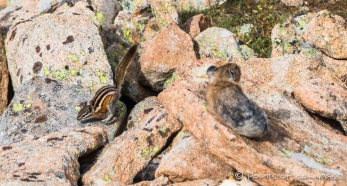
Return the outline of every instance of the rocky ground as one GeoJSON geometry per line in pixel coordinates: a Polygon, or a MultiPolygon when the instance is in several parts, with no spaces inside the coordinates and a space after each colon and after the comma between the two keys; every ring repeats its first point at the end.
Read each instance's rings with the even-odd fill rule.
{"type": "MultiPolygon", "coordinates": [[[[22,0],[18,1],[7,1],[8,7],[0,11],[0,26],[3,36],[0,43],[0,151],[0,185],[180,185],[347,185],[347,69],[347,25],[343,18],[326,10],[294,15],[286,21],[275,26],[272,31],[272,58],[258,58],[256,53],[246,45],[241,45],[233,33],[224,28],[212,27],[210,20],[200,13],[180,25],[178,12],[187,8],[201,10],[225,1],[151,1],[59,0],[22,0]],[[240,84],[245,94],[267,114],[269,129],[262,138],[251,139],[239,135],[216,119],[207,109],[205,99],[207,83],[206,71],[211,65],[220,66],[229,62],[236,62],[241,68],[242,74],[240,84]],[[113,124],[106,125],[98,121],[84,124],[77,121],[77,113],[85,103],[91,99],[99,88],[112,83],[113,71],[129,47],[136,42],[141,42],[140,52],[128,69],[122,91],[123,97],[117,104],[117,111],[113,124]],[[13,99],[10,92],[15,92],[13,99]]],[[[303,1],[282,1],[289,6],[302,6],[303,1]]]]}

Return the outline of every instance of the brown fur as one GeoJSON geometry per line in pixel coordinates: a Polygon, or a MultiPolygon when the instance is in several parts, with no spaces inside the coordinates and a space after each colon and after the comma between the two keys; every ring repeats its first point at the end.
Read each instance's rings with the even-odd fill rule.
{"type": "Polygon", "coordinates": [[[225,125],[232,128],[239,134],[249,137],[261,137],[268,128],[267,120],[265,114],[253,101],[249,100],[240,87],[239,83],[241,76],[241,69],[236,63],[229,63],[218,68],[213,66],[208,69],[207,74],[209,77],[209,84],[208,84],[206,97],[208,110],[216,115],[219,120],[225,125]]]}

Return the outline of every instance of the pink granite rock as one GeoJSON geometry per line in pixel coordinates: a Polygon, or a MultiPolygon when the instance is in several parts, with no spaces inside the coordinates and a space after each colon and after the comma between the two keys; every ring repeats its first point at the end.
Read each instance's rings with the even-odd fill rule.
{"type": "Polygon", "coordinates": [[[189,65],[195,63],[196,57],[193,47],[193,43],[191,37],[179,28],[176,24],[173,24],[168,26],[164,29],[158,32],[158,34],[153,38],[143,43],[142,48],[141,56],[139,60],[141,67],[141,72],[144,74],[140,81],[143,85],[150,86],[154,90],[158,91],[162,90],[165,82],[167,80],[171,77],[173,72],[182,65],[185,64],[189,65]]]}

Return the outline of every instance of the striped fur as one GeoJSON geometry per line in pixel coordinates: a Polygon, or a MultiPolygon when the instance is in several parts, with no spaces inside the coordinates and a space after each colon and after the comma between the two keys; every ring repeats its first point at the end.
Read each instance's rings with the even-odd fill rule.
{"type": "Polygon", "coordinates": [[[114,85],[108,85],[98,90],[95,95],[93,99],[91,100],[89,105],[87,105],[80,110],[76,119],[82,122],[87,122],[94,119],[103,119],[102,122],[110,122],[112,118],[115,113],[116,108],[115,107],[117,102],[121,95],[121,87],[124,81],[124,78],[127,68],[132,61],[135,56],[137,52],[138,46],[140,44],[135,44],[130,48],[123,58],[121,62],[115,72],[116,72],[114,81],[114,85]]]}

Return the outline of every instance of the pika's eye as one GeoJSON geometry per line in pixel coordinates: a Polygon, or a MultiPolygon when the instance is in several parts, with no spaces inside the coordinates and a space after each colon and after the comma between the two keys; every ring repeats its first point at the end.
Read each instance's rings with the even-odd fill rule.
{"type": "Polygon", "coordinates": [[[231,68],[228,68],[226,72],[227,72],[227,75],[229,78],[230,79],[233,81],[237,80],[236,79],[236,76],[234,72],[231,68]]]}

